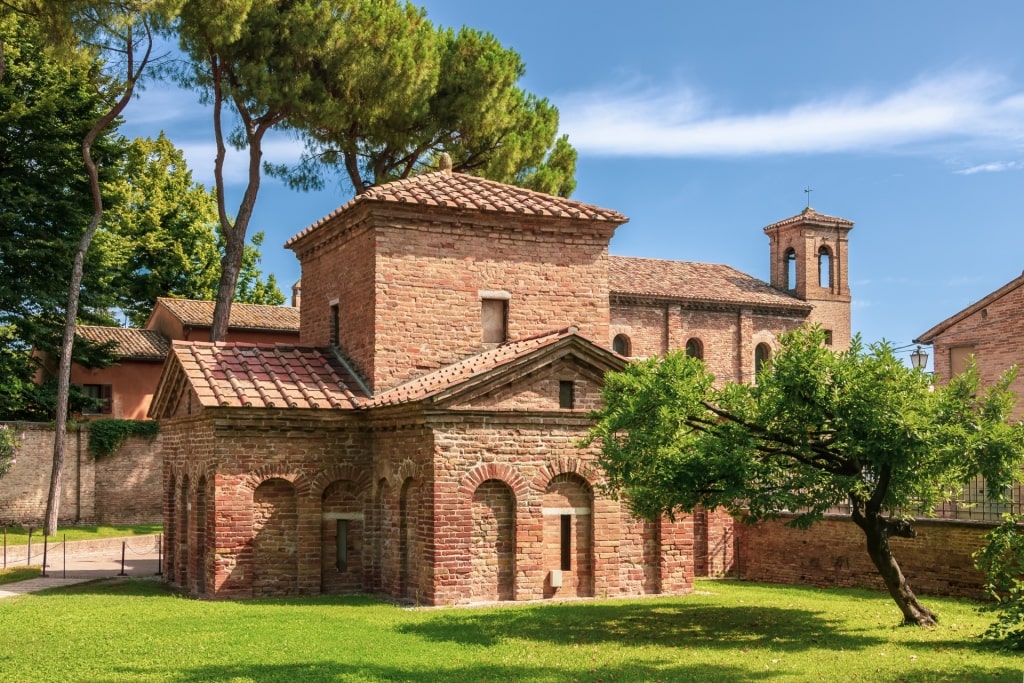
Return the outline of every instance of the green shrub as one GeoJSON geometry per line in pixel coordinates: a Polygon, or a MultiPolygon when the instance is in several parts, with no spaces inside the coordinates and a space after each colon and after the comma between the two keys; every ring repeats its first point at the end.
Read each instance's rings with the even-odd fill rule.
{"type": "Polygon", "coordinates": [[[1004,522],[986,534],[987,545],[974,554],[976,567],[986,575],[986,591],[995,602],[986,608],[998,612],[997,621],[986,630],[985,637],[1002,640],[1015,649],[1024,647],[1024,528],[1020,525],[1024,517],[1015,515],[1004,515],[1004,522]]]}
{"type": "Polygon", "coordinates": [[[3,477],[15,463],[19,450],[19,443],[25,439],[24,433],[17,435],[8,425],[0,424],[0,477],[3,477]]]}
{"type": "Polygon", "coordinates": [[[138,436],[153,440],[159,431],[159,426],[157,422],[119,419],[103,419],[92,421],[89,425],[89,432],[88,451],[96,460],[114,454],[129,436],[138,436]]]}

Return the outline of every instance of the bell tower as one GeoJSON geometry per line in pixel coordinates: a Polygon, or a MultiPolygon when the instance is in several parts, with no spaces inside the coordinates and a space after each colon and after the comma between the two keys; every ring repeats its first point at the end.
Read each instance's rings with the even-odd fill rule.
{"type": "Polygon", "coordinates": [[[807,322],[820,324],[829,334],[833,348],[848,349],[851,334],[850,311],[851,298],[848,279],[848,234],[855,224],[846,219],[820,214],[809,206],[799,214],[763,228],[770,241],[770,285],[814,305],[807,322]]]}

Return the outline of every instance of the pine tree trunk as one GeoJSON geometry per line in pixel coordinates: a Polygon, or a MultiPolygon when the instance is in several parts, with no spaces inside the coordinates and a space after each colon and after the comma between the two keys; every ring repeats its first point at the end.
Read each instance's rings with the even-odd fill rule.
{"type": "Polygon", "coordinates": [[[910,587],[891,551],[889,540],[890,536],[911,537],[916,535],[908,523],[888,521],[878,513],[867,511],[864,516],[854,515],[854,520],[865,533],[867,550],[889,593],[903,614],[903,623],[907,625],[932,626],[937,624],[937,616],[921,604],[910,587]]]}

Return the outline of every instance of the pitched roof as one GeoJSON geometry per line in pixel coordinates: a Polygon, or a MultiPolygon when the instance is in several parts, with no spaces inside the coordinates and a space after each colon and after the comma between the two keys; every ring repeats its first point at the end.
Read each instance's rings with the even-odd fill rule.
{"type": "Polygon", "coordinates": [[[117,344],[113,351],[117,358],[143,360],[163,360],[171,346],[169,340],[158,331],[142,329],[96,326],[79,326],[75,329],[77,335],[89,341],[101,344],[111,342],[117,344]]]}
{"type": "MultiPolygon", "coordinates": [[[[255,330],[282,331],[299,331],[299,308],[291,307],[238,303],[232,303],[229,328],[255,330]]],[[[184,325],[212,327],[215,302],[196,300],[159,297],[156,304],[164,307],[184,325]]]]}
{"type": "MultiPolygon", "coordinates": [[[[543,349],[548,349],[560,343],[571,343],[573,339],[594,349],[599,347],[579,335],[577,327],[568,327],[526,338],[507,342],[498,346],[437,370],[376,395],[367,405],[375,407],[414,402],[433,397],[466,384],[472,380],[488,374],[498,369],[527,359],[543,349]]],[[[612,358],[621,358],[607,349],[600,349],[600,353],[612,358]]]]}
{"type": "Polygon", "coordinates": [[[286,345],[192,342],[174,341],[171,350],[172,357],[177,360],[204,407],[278,407],[355,409],[364,396],[358,389],[359,384],[337,357],[320,349],[295,347],[286,345]]]}
{"type": "Polygon", "coordinates": [[[628,220],[625,216],[616,211],[489,180],[467,174],[439,171],[419,175],[372,187],[303,230],[286,242],[285,246],[290,247],[299,240],[355,205],[366,203],[394,203],[476,210],[486,212],[546,217],[570,218],[606,222],[618,225],[628,220]]]}
{"type": "Polygon", "coordinates": [[[781,307],[805,312],[811,310],[811,305],[760,280],[725,265],[629,257],[609,256],[609,288],[612,294],[717,304],[781,307]]]}
{"type": "Polygon", "coordinates": [[[774,229],[801,222],[848,229],[853,227],[854,223],[850,220],[819,213],[811,207],[808,206],[798,214],[782,220],[765,227],[763,231],[768,232],[774,229]]]}
{"type": "Polygon", "coordinates": [[[933,343],[935,339],[957,323],[967,318],[1001,298],[1024,284],[1024,272],[1022,274],[983,298],[939,323],[915,339],[913,343],[929,344],[933,343]]]}

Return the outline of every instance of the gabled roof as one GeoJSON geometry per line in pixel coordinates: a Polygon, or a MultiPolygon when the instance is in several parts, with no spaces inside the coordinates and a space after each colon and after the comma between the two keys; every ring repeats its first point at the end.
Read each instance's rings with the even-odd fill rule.
{"type": "MultiPolygon", "coordinates": [[[[299,331],[299,309],[290,307],[240,303],[232,303],[229,328],[238,329],[276,331],[299,331]]],[[[194,327],[212,327],[215,302],[196,300],[159,297],[156,306],[162,306],[178,319],[184,325],[194,327]]]]}
{"type": "Polygon", "coordinates": [[[495,213],[545,217],[568,218],[607,222],[616,225],[627,222],[627,218],[616,211],[489,180],[471,175],[446,171],[439,171],[419,175],[373,187],[306,228],[286,242],[285,246],[289,247],[348,209],[359,204],[386,203],[466,209],[495,213]]]}
{"type": "Polygon", "coordinates": [[[627,361],[613,352],[598,346],[578,335],[577,327],[568,327],[523,339],[510,341],[376,395],[368,406],[382,406],[415,402],[464,390],[475,382],[492,376],[503,369],[517,368],[544,353],[554,351],[556,347],[573,347],[574,351],[595,354],[601,358],[602,364],[620,369],[627,361]]]}
{"type": "Polygon", "coordinates": [[[743,305],[792,309],[806,314],[813,307],[806,302],[771,286],[767,283],[725,265],[628,257],[609,256],[609,288],[612,295],[656,298],[710,304],[743,305]]]}
{"type": "Polygon", "coordinates": [[[340,360],[328,351],[284,345],[194,342],[175,341],[172,345],[170,360],[158,387],[151,414],[160,415],[160,406],[175,399],[167,395],[172,386],[182,386],[168,377],[169,373],[180,373],[195,391],[203,407],[323,408],[342,409],[358,409],[360,399],[366,397],[358,390],[359,384],[340,360]]]}
{"type": "Polygon", "coordinates": [[[91,342],[100,344],[112,342],[116,344],[113,350],[115,356],[122,359],[145,360],[163,360],[170,347],[170,342],[163,334],[154,330],[98,326],[78,326],[75,334],[91,342]]]}
{"type": "Polygon", "coordinates": [[[794,216],[776,222],[764,228],[766,233],[772,230],[797,223],[804,223],[822,226],[829,226],[839,228],[851,229],[855,223],[849,220],[819,213],[812,208],[808,206],[800,213],[794,216]]]}
{"type": "Polygon", "coordinates": [[[1017,277],[985,297],[939,323],[915,339],[913,343],[929,344],[933,343],[935,339],[957,323],[980,311],[1024,284],[1024,272],[1021,276],[1017,277]]]}

